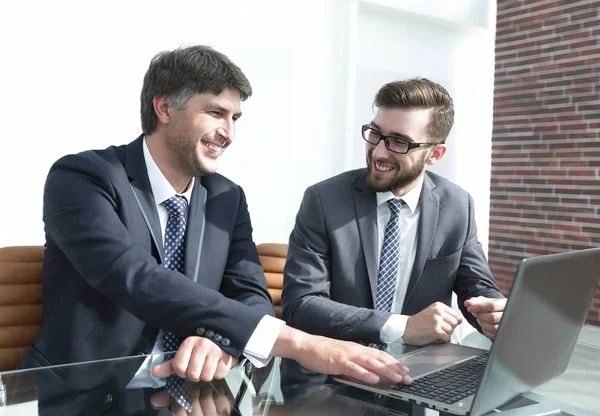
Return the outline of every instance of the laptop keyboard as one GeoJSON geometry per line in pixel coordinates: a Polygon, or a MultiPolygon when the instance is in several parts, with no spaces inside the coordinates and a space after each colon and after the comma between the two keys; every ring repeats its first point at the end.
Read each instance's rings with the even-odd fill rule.
{"type": "Polygon", "coordinates": [[[448,404],[453,404],[475,393],[478,387],[484,371],[487,362],[488,354],[485,354],[454,366],[428,375],[415,380],[409,386],[400,384],[393,386],[395,390],[448,404]]]}

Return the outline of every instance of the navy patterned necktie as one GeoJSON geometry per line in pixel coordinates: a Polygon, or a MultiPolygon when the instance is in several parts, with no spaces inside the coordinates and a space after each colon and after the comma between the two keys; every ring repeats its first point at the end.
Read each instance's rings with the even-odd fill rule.
{"type": "MultiPolygon", "coordinates": [[[[171,270],[178,271],[183,273],[184,259],[184,242],[187,218],[187,200],[182,195],[176,195],[162,203],[168,213],[168,217],[165,231],[164,246],[164,266],[171,270]]],[[[173,374],[167,378],[165,388],[186,411],[191,412],[191,406],[189,402],[190,392],[186,379],[180,378],[177,374],[173,374]]],[[[163,342],[164,352],[177,351],[184,338],[168,331],[164,331],[163,342]]]]}
{"type": "MultiPolygon", "coordinates": [[[[390,312],[396,288],[396,283],[398,272],[399,251],[400,245],[399,214],[404,202],[398,199],[391,199],[387,201],[390,212],[390,217],[385,230],[379,266],[377,293],[375,309],[388,312],[390,312]]],[[[370,346],[382,350],[385,346],[381,344],[371,344],[370,346]]]]}

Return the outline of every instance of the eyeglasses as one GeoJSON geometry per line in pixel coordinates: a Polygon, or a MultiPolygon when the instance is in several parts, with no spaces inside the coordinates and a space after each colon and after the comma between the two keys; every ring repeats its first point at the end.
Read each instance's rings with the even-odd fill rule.
{"type": "Polygon", "coordinates": [[[444,144],[444,142],[428,143],[416,143],[394,136],[385,136],[379,131],[369,124],[367,124],[362,126],[362,136],[364,140],[373,145],[378,145],[381,140],[383,140],[387,149],[395,153],[404,154],[408,153],[412,149],[424,146],[432,146],[440,144],[444,144]]]}

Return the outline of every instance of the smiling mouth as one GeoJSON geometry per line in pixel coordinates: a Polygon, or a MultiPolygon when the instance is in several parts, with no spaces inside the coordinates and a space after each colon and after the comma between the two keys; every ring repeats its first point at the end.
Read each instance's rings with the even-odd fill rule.
{"type": "Polygon", "coordinates": [[[395,169],[393,167],[380,165],[380,164],[374,161],[373,165],[375,169],[377,172],[386,173],[391,171],[395,169]]]}
{"type": "Polygon", "coordinates": [[[220,153],[224,150],[225,146],[225,143],[221,144],[219,144],[212,142],[204,140],[200,141],[202,142],[203,146],[215,153],[220,153]]]}

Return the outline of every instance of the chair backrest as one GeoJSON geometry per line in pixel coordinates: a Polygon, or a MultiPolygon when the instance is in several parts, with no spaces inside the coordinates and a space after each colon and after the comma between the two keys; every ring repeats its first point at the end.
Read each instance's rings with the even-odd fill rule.
{"type": "Polygon", "coordinates": [[[39,331],[42,317],[41,300],[42,276],[43,246],[0,247],[0,371],[14,370],[28,347],[33,342],[39,331]]]}
{"type": "Polygon", "coordinates": [[[264,243],[257,245],[257,248],[260,260],[265,272],[269,292],[272,298],[274,305],[275,313],[278,318],[281,318],[281,295],[283,284],[283,274],[288,248],[288,244],[264,243]]]}
{"type": "MultiPolygon", "coordinates": [[[[42,266],[44,251],[44,246],[16,246],[0,248],[0,371],[7,371],[15,369],[29,345],[33,342],[39,332],[42,316],[41,294],[42,282],[42,266]]],[[[276,316],[281,318],[281,294],[283,283],[283,273],[288,245],[284,244],[265,243],[257,246],[261,263],[264,269],[270,295],[273,299],[276,316]]]]}

